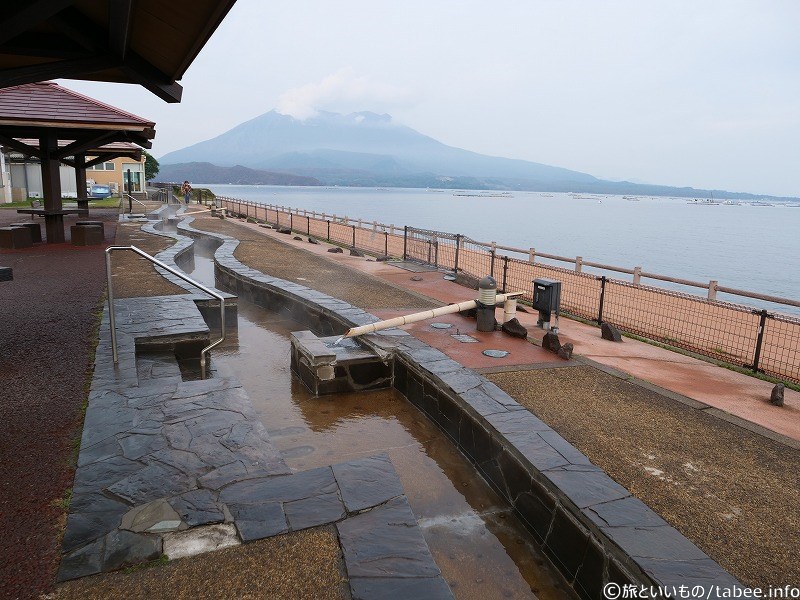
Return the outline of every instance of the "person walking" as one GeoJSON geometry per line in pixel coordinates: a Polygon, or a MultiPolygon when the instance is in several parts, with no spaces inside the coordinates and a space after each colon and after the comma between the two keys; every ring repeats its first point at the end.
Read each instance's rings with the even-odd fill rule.
{"type": "Polygon", "coordinates": [[[185,203],[188,205],[191,197],[192,187],[186,179],[181,186],[181,193],[183,194],[185,203]]]}

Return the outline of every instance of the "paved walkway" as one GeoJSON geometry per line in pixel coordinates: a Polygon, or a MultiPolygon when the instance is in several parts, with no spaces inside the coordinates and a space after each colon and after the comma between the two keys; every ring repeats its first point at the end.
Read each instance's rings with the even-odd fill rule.
{"type": "MultiPolygon", "coordinates": [[[[599,339],[599,329],[562,318],[560,340],[573,342],[578,358],[567,363],[539,346],[498,333],[475,332],[475,322],[453,315],[436,320],[453,323],[452,330],[435,330],[426,321],[406,327],[411,333],[465,365],[483,371],[534,412],[548,414],[552,426],[637,495],[645,499],[671,523],[744,582],[753,585],[780,584],[800,580],[800,570],[792,557],[800,529],[800,508],[790,497],[800,486],[800,453],[797,448],[800,394],[788,390],[783,410],[767,403],[772,385],[701,361],[629,339],[617,344],[599,339]],[[493,359],[480,354],[486,348],[506,349],[512,353],[505,359],[493,359]],[[469,344],[452,341],[453,329],[479,340],[469,344]],[[601,418],[613,414],[626,415],[626,419],[601,418]],[[531,393],[543,384],[546,394],[531,393]],[[590,433],[584,436],[575,434],[583,427],[590,433]],[[543,401],[551,411],[539,410],[543,401]],[[777,500],[782,510],[773,510],[777,500]],[[762,565],[772,563],[768,572],[762,565]]],[[[475,298],[475,292],[442,279],[442,272],[417,273],[362,258],[328,253],[326,244],[317,245],[237,220],[198,219],[193,226],[221,231],[246,240],[235,255],[247,265],[269,273],[278,253],[281,263],[295,264],[294,279],[316,288],[315,271],[320,268],[329,273],[336,265],[368,274],[399,288],[446,303],[475,298]]],[[[399,314],[365,294],[358,303],[379,316],[391,317],[399,314]]],[[[324,291],[334,296],[357,293],[343,274],[324,291]]],[[[518,317],[536,338],[535,314],[518,313],[518,317]]]]}

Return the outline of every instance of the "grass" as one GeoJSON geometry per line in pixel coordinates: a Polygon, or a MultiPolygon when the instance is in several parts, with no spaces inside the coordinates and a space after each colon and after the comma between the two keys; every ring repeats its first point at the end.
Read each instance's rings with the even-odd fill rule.
{"type": "MultiPolygon", "coordinates": [[[[90,200],[89,207],[102,208],[111,208],[119,206],[120,199],[114,196],[104,199],[90,200]]],[[[8,209],[31,208],[33,200],[39,200],[41,207],[44,207],[44,203],[42,199],[29,198],[28,200],[9,203],[0,203],[0,209],[8,209]]],[[[66,205],[68,203],[76,204],[76,200],[73,198],[62,198],[62,204],[66,205]]]]}

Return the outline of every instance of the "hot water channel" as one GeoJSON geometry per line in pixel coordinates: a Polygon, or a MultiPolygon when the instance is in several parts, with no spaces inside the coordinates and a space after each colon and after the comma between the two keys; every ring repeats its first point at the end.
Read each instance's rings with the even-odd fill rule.
{"type": "MultiPolygon", "coordinates": [[[[238,305],[238,331],[230,332],[227,340],[213,352],[212,368],[231,372],[242,382],[270,435],[290,469],[300,471],[382,453],[389,455],[435,560],[457,598],[538,598],[552,600],[573,596],[571,590],[534,544],[530,535],[508,507],[450,441],[428,418],[394,389],[319,397],[315,398],[290,371],[290,332],[308,328],[239,298],[238,305]]],[[[192,277],[207,285],[214,285],[213,250],[201,240],[196,241],[194,263],[183,267],[192,277]]]]}

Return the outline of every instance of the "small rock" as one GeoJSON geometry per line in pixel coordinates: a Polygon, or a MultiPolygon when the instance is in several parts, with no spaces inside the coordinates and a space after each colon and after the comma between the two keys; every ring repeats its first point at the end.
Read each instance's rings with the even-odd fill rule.
{"type": "Polygon", "coordinates": [[[350,250],[350,255],[353,256],[359,257],[363,257],[365,256],[363,252],[354,247],[353,246],[350,250]]]}
{"type": "Polygon", "coordinates": [[[574,348],[572,343],[566,343],[560,347],[557,353],[559,357],[565,360],[571,360],[574,348]]]}
{"type": "Polygon", "coordinates": [[[315,245],[319,245],[319,241],[312,237],[308,237],[308,242],[315,245]]]}
{"type": "Polygon", "coordinates": [[[392,258],[388,256],[379,256],[381,257],[377,257],[376,260],[378,262],[383,262],[388,261],[392,258]]]}
{"type": "Polygon", "coordinates": [[[514,337],[523,339],[527,338],[528,331],[515,317],[502,325],[502,331],[514,337]]]}
{"type": "Polygon", "coordinates": [[[272,229],[272,226],[267,224],[260,224],[259,227],[267,229],[272,229]]]}
{"type": "Polygon", "coordinates": [[[327,252],[332,253],[343,253],[343,252],[342,248],[338,247],[332,247],[327,250],[327,252]]]}
{"type": "Polygon", "coordinates": [[[247,220],[248,223],[257,223],[257,220],[253,217],[248,217],[247,220]]]}
{"type": "Polygon", "coordinates": [[[293,239],[297,241],[303,241],[303,238],[299,236],[294,236],[293,239]]]}
{"type": "Polygon", "coordinates": [[[557,334],[550,331],[545,334],[542,340],[542,348],[548,350],[552,352],[557,353],[561,347],[561,343],[557,334]]]}
{"type": "Polygon", "coordinates": [[[601,338],[607,340],[617,342],[622,342],[622,337],[620,331],[612,325],[608,323],[602,323],[601,328],[601,338]]]}
{"type": "Polygon", "coordinates": [[[410,278],[413,281],[423,281],[423,277],[422,277],[418,275],[415,275],[410,278]]]}
{"type": "Polygon", "coordinates": [[[773,389],[771,394],[770,401],[771,404],[777,406],[784,406],[784,398],[785,384],[776,384],[773,389]]]}
{"type": "Polygon", "coordinates": [[[278,233],[283,234],[291,235],[292,232],[290,228],[285,227],[281,227],[277,229],[278,233]]]}

